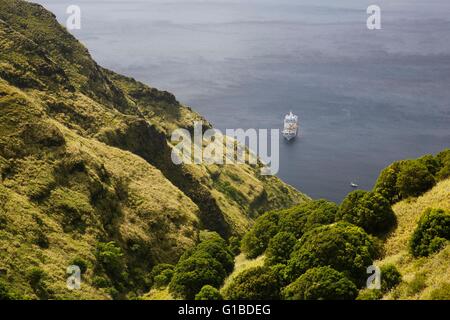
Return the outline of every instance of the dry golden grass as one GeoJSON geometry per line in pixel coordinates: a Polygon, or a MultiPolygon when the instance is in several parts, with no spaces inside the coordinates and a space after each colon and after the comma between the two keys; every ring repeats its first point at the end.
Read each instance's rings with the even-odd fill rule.
{"type": "Polygon", "coordinates": [[[142,296],[142,299],[145,300],[175,300],[170,293],[168,288],[164,288],[162,289],[153,289],[148,293],[142,296]]]}
{"type": "Polygon", "coordinates": [[[233,280],[235,277],[244,271],[249,269],[252,268],[262,266],[264,265],[264,260],[265,256],[263,255],[260,256],[254,259],[247,259],[244,254],[239,254],[235,259],[235,267],[233,272],[226,278],[221,290],[222,293],[226,288],[233,280]]]}

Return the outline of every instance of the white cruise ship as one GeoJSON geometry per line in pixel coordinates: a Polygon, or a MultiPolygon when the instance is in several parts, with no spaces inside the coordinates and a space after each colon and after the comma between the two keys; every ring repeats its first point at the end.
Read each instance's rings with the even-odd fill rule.
{"type": "Polygon", "coordinates": [[[288,141],[296,137],[297,136],[299,127],[298,122],[298,116],[293,114],[291,111],[290,113],[285,116],[284,123],[284,128],[282,132],[283,137],[287,139],[288,141]]]}

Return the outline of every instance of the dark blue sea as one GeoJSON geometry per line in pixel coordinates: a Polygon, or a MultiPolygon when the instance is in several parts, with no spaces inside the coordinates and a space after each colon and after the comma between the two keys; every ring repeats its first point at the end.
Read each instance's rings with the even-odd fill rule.
{"type": "Polygon", "coordinates": [[[82,11],[82,29],[72,31],[88,48],[96,61],[103,66],[138,79],[154,87],[173,92],[181,102],[190,106],[208,119],[217,128],[281,128],[284,115],[290,110],[300,116],[302,137],[289,144],[282,140],[280,146],[280,178],[311,196],[339,201],[350,191],[350,181],[357,182],[364,190],[372,187],[380,170],[393,161],[437,152],[450,145],[450,0],[253,0],[191,1],[173,0],[147,1],[43,0],[37,1],[55,13],[61,23],[65,23],[67,5],[78,4],[82,11]],[[367,30],[366,23],[368,6],[375,3],[381,7],[381,30],[367,30]]]}

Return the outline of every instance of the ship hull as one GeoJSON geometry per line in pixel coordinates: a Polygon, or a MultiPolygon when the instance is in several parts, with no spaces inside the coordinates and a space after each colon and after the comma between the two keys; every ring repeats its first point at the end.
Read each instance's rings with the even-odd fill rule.
{"type": "Polygon", "coordinates": [[[293,139],[297,136],[297,133],[284,133],[282,134],[285,139],[289,141],[293,139]]]}

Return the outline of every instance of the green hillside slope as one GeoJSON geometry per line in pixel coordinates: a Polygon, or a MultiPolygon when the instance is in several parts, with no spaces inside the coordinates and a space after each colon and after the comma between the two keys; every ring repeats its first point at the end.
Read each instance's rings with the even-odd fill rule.
{"type": "Polygon", "coordinates": [[[174,165],[171,161],[170,133],[177,127],[192,129],[193,120],[205,120],[189,108],[180,104],[172,94],[158,90],[98,66],[85,48],[56,21],[55,16],[38,5],[16,0],[0,0],[0,263],[0,285],[12,296],[22,298],[90,298],[133,297],[149,290],[148,273],[155,264],[162,262],[176,262],[181,254],[197,242],[199,230],[207,229],[216,231],[225,237],[245,234],[255,217],[267,210],[288,207],[310,199],[274,177],[260,176],[258,166],[174,165]],[[71,291],[66,288],[66,269],[75,260],[85,265],[82,291],[71,291]],[[112,246],[103,245],[112,241],[112,246]]]}
{"type": "Polygon", "coordinates": [[[393,208],[398,220],[398,226],[385,242],[386,257],[379,264],[395,264],[403,276],[404,282],[391,292],[384,297],[387,299],[429,299],[433,298],[433,292],[437,292],[442,288],[447,288],[447,295],[446,299],[450,299],[450,244],[448,244],[440,251],[428,257],[415,258],[410,255],[408,244],[412,235],[424,210],[428,208],[438,208],[446,210],[450,210],[450,178],[440,182],[433,188],[420,197],[402,201],[394,205],[393,208]]]}

